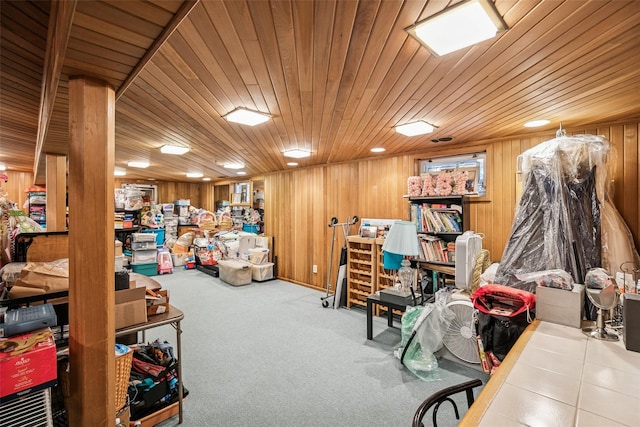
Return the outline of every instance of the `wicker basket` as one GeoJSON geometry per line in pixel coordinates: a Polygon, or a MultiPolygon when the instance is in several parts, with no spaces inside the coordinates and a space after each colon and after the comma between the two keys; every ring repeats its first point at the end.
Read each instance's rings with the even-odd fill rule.
{"type": "Polygon", "coordinates": [[[220,230],[229,230],[231,229],[233,224],[231,219],[221,219],[218,224],[220,230]]]}
{"type": "Polygon", "coordinates": [[[128,389],[132,363],[133,355],[133,350],[129,348],[129,352],[116,356],[115,363],[116,370],[115,405],[115,410],[116,412],[126,405],[127,401],[128,389]]]}

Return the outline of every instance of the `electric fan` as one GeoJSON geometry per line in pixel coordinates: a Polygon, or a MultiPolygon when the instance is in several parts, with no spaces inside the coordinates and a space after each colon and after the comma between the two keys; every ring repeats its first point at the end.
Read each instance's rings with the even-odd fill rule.
{"type": "Polygon", "coordinates": [[[447,307],[456,315],[443,337],[443,344],[453,355],[469,363],[479,364],[480,360],[477,345],[474,320],[474,313],[475,309],[471,301],[465,300],[455,300],[447,304],[447,307]]]}

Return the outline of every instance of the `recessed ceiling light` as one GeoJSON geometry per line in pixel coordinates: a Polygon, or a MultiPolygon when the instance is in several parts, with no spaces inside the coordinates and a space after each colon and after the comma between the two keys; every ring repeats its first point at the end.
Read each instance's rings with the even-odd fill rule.
{"type": "Polygon", "coordinates": [[[202,180],[206,182],[211,181],[211,178],[209,177],[204,177],[202,180]]]}
{"type": "Polygon", "coordinates": [[[246,125],[253,126],[267,121],[272,117],[266,114],[254,111],[249,110],[244,108],[238,108],[222,117],[229,121],[246,125]]]}
{"type": "Polygon", "coordinates": [[[506,30],[507,26],[491,1],[485,0],[472,0],[461,2],[407,28],[406,31],[436,55],[441,56],[458,50],[494,37],[500,31],[506,30]]]}
{"type": "Polygon", "coordinates": [[[241,169],[245,167],[246,166],[242,163],[224,163],[224,168],[231,169],[241,169]]]}
{"type": "Polygon", "coordinates": [[[290,166],[298,166],[298,163],[296,162],[288,162],[287,165],[290,166]]]}
{"type": "Polygon", "coordinates": [[[169,145],[163,145],[160,149],[162,153],[169,154],[181,155],[186,153],[190,150],[189,149],[188,147],[169,145]]]}
{"type": "Polygon", "coordinates": [[[189,178],[201,178],[203,177],[203,173],[195,172],[191,172],[193,173],[188,173],[185,175],[189,178]]]}
{"type": "Polygon", "coordinates": [[[306,150],[298,149],[290,149],[292,150],[288,150],[283,153],[285,157],[298,158],[305,158],[310,156],[311,152],[306,150]]]}
{"type": "Polygon", "coordinates": [[[427,122],[421,121],[418,121],[410,123],[396,126],[395,128],[396,132],[400,133],[407,136],[413,136],[425,134],[433,132],[433,126],[427,122]]]}
{"type": "Polygon", "coordinates": [[[376,153],[380,153],[386,151],[385,148],[380,147],[377,147],[373,148],[369,151],[376,153]]]}
{"type": "Polygon", "coordinates": [[[538,120],[536,120],[530,121],[524,124],[525,127],[538,127],[546,125],[550,123],[550,120],[542,119],[538,120]]]}
{"type": "Polygon", "coordinates": [[[149,162],[141,161],[131,161],[127,163],[129,167],[142,168],[146,168],[150,166],[149,162]]]}
{"type": "Polygon", "coordinates": [[[237,174],[238,175],[246,175],[246,172],[242,171],[238,171],[237,174]]]}
{"type": "Polygon", "coordinates": [[[114,168],[114,176],[126,176],[126,170],[123,168],[118,167],[114,168]]]}

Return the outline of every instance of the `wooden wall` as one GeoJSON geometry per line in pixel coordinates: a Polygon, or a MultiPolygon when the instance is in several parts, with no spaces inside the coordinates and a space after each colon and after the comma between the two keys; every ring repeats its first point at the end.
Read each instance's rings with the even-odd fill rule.
{"type": "MultiPolygon", "coordinates": [[[[333,215],[341,222],[354,215],[363,218],[393,218],[408,219],[408,206],[405,198],[407,177],[416,173],[416,159],[472,152],[487,149],[487,197],[474,199],[471,205],[470,227],[475,231],[484,234],[483,246],[490,250],[493,261],[499,261],[510,233],[516,201],[516,157],[525,150],[554,137],[555,133],[551,132],[466,145],[462,148],[444,148],[399,156],[283,171],[265,176],[265,232],[274,238],[274,254],[278,261],[278,274],[280,278],[320,289],[326,288],[332,229],[327,226],[333,215]],[[313,264],[318,265],[318,273],[313,273],[313,264]]],[[[578,129],[572,132],[604,135],[609,138],[612,148],[610,165],[614,202],[632,232],[636,246],[640,248],[640,176],[637,169],[640,159],[640,122],[578,129]]],[[[154,181],[158,188],[160,201],[171,201],[181,198],[188,198],[194,206],[215,210],[214,184],[210,183],[175,183],[154,181]]],[[[32,185],[33,175],[8,171],[9,182],[0,184],[21,207],[24,202],[24,190],[32,185]]],[[[334,269],[331,281],[334,285],[339,249],[344,243],[341,229],[336,229],[336,248],[334,252],[334,269]]],[[[115,186],[119,187],[122,182],[132,183],[129,179],[116,179],[115,186]]],[[[149,180],[136,183],[150,184],[149,180]]]]}
{"type": "MultiPolygon", "coordinates": [[[[341,223],[354,214],[361,218],[393,218],[408,219],[408,203],[402,196],[407,193],[406,182],[408,176],[416,173],[416,159],[472,152],[487,149],[487,196],[473,199],[470,208],[470,228],[484,235],[483,246],[490,251],[493,261],[499,261],[510,234],[516,205],[516,158],[520,153],[555,136],[553,132],[493,141],[487,141],[467,145],[463,148],[446,148],[420,153],[350,163],[329,165],[279,172],[265,176],[265,233],[274,236],[274,255],[278,261],[278,276],[283,279],[322,289],[326,288],[328,263],[331,244],[331,230],[328,226],[331,217],[336,216],[341,223]],[[318,273],[313,274],[313,264],[318,265],[318,273]]],[[[640,179],[638,168],[640,158],[639,143],[639,122],[576,130],[572,133],[585,133],[603,135],[610,139],[612,149],[610,159],[614,203],[627,223],[634,237],[636,248],[640,247],[640,179]]],[[[331,284],[335,284],[339,250],[344,242],[341,230],[337,228],[331,284]]]]}

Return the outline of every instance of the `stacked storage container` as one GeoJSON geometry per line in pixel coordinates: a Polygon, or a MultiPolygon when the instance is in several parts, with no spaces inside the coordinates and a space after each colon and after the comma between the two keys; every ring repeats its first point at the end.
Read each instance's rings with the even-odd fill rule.
{"type": "Polygon", "coordinates": [[[131,265],[133,272],[149,276],[157,275],[157,260],[156,237],[156,233],[132,233],[132,261],[131,265]]]}

